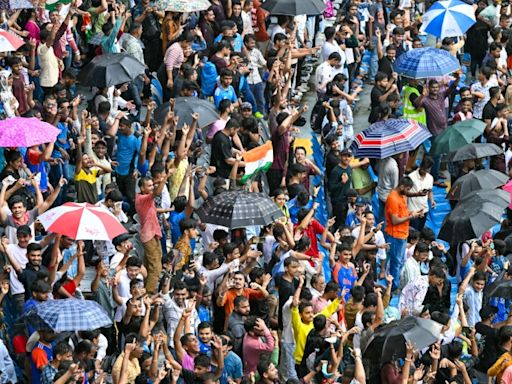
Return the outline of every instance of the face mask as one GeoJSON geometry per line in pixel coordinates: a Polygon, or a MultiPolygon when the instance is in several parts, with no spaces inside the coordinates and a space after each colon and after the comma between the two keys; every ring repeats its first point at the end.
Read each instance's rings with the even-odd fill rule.
{"type": "Polygon", "coordinates": [[[332,378],[334,375],[334,373],[328,373],[327,370],[328,365],[327,362],[324,362],[322,365],[322,373],[325,378],[332,378]]]}

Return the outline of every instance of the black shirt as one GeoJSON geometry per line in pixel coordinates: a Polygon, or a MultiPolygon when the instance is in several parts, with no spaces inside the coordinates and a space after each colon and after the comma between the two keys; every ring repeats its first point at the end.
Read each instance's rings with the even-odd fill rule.
{"type": "Polygon", "coordinates": [[[232,151],[232,145],[231,138],[222,132],[224,131],[218,131],[214,136],[211,146],[211,156],[210,161],[211,165],[216,166],[216,172],[211,176],[216,177],[221,177],[228,180],[232,167],[224,159],[233,158],[232,151]]]}
{"type": "Polygon", "coordinates": [[[326,176],[329,176],[330,173],[334,167],[340,163],[339,151],[330,150],[327,154],[326,159],[326,167],[325,165],[326,172],[326,176]]]}
{"type": "Polygon", "coordinates": [[[496,116],[497,118],[497,114],[495,106],[490,102],[492,101],[488,101],[486,105],[484,107],[482,114],[482,119],[485,120],[490,120],[492,121],[496,116]]]}
{"type": "Polygon", "coordinates": [[[391,78],[394,71],[393,68],[393,64],[389,58],[388,57],[384,55],[378,62],[378,68],[379,72],[382,72],[387,74],[389,79],[390,78],[391,78]]]}
{"type": "Polygon", "coordinates": [[[372,88],[371,95],[371,111],[368,120],[368,122],[372,124],[376,122],[378,118],[378,114],[379,108],[381,104],[380,98],[386,93],[386,90],[382,90],[380,87],[376,86],[372,88]]]}
{"type": "Polygon", "coordinates": [[[498,336],[498,330],[481,322],[478,322],[475,326],[476,332],[482,336],[483,348],[479,356],[479,361],[475,367],[478,371],[482,372],[486,372],[495,362],[501,354],[501,349],[498,344],[499,341],[498,336]]]}
{"type": "Polygon", "coordinates": [[[25,289],[25,299],[26,301],[30,299],[32,295],[31,288],[33,283],[37,280],[39,276],[44,274],[47,276],[49,275],[49,271],[46,267],[42,265],[36,269],[32,264],[28,263],[26,266],[18,276],[19,281],[22,283],[25,289]]]}
{"type": "Polygon", "coordinates": [[[278,282],[279,302],[278,315],[279,329],[283,330],[283,322],[282,315],[283,307],[286,302],[290,297],[294,295],[296,288],[299,284],[295,278],[292,282],[290,282],[281,277],[278,282]]]}
{"type": "Polygon", "coordinates": [[[305,187],[304,184],[297,183],[295,184],[290,184],[287,186],[287,190],[289,195],[289,198],[292,199],[297,196],[300,192],[308,192],[305,187]]]}

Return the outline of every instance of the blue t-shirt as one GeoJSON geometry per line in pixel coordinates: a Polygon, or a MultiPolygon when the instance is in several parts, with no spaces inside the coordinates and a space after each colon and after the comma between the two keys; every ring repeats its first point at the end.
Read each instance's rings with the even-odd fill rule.
{"type": "Polygon", "coordinates": [[[242,361],[239,356],[232,351],[230,351],[224,359],[224,368],[222,374],[220,378],[220,384],[227,384],[230,377],[233,380],[241,379],[243,375],[243,368],[242,361]]]}
{"type": "MultiPolygon", "coordinates": [[[[30,362],[32,375],[31,378],[31,382],[34,383],[40,383],[41,381],[41,373],[42,371],[37,368],[33,361],[32,357],[31,356],[30,362]]],[[[51,346],[50,347],[45,344],[44,344],[40,342],[39,341],[35,348],[39,348],[43,350],[46,354],[49,363],[53,358],[53,350],[51,346]]]]}
{"type": "Polygon", "coordinates": [[[128,175],[132,161],[137,161],[136,156],[140,148],[141,142],[140,138],[135,137],[132,133],[129,137],[121,133],[116,137],[118,137],[117,148],[117,155],[116,159],[119,164],[116,168],[116,173],[120,175],[124,176],[128,175]]]}
{"type": "Polygon", "coordinates": [[[297,198],[296,197],[287,202],[287,206],[289,211],[290,219],[293,224],[297,224],[298,221],[297,218],[298,211],[302,208],[305,208],[309,210],[311,209],[313,204],[313,201],[310,197],[310,199],[306,206],[302,206],[297,202],[297,198]]]}
{"type": "Polygon", "coordinates": [[[234,104],[237,100],[237,95],[232,85],[228,86],[228,88],[224,88],[220,85],[215,89],[214,96],[214,102],[217,108],[219,108],[220,102],[225,99],[230,100],[234,104]]]}
{"type": "Polygon", "coordinates": [[[67,139],[68,137],[68,126],[67,124],[63,122],[59,122],[57,125],[57,129],[59,129],[59,133],[56,140],[54,149],[52,153],[52,157],[55,158],[62,158],[62,155],[58,148],[69,150],[70,146],[67,139]]]}
{"type": "MultiPolygon", "coordinates": [[[[238,33],[234,36],[234,44],[233,48],[235,52],[241,52],[243,47],[243,40],[242,36],[238,33]]],[[[215,38],[214,43],[216,44],[220,42],[222,40],[223,36],[224,35],[220,34],[215,38]]]]}
{"type": "Polygon", "coordinates": [[[172,211],[169,216],[169,220],[171,233],[172,244],[176,244],[178,240],[181,235],[181,231],[179,226],[179,222],[185,218],[186,218],[186,215],[184,211],[182,212],[178,212],[172,211]]]}

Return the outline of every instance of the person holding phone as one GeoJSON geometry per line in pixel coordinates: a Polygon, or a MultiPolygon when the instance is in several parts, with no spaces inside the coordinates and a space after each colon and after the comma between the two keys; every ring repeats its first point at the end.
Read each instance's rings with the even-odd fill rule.
{"type": "Polygon", "coordinates": [[[422,161],[419,168],[412,172],[408,176],[413,182],[413,186],[408,194],[407,204],[410,211],[417,211],[422,210],[425,214],[421,217],[414,218],[410,221],[410,225],[420,232],[423,229],[425,225],[427,217],[426,213],[429,211],[429,208],[435,209],[436,203],[432,192],[434,180],[430,172],[433,165],[433,161],[431,157],[425,156],[422,161]]]}

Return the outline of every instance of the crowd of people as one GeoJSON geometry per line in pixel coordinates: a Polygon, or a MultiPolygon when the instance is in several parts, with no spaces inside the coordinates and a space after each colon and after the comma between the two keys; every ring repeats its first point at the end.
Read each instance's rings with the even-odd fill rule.
{"type": "Polygon", "coordinates": [[[0,383],[184,383],[191,384],[407,383],[512,384],[512,298],[486,295],[492,283],[512,281],[511,218],[505,218],[498,229],[473,240],[443,243],[427,218],[438,202],[433,191],[475,170],[489,168],[510,174],[509,110],[512,94],[509,55],[512,51],[511,8],[505,1],[479,0],[474,6],[477,21],[463,37],[438,39],[420,32],[421,15],[432,3],[400,0],[393,3],[380,0],[325,1],[323,15],[273,16],[256,0],[211,0],[209,9],[187,13],[166,11],[166,4],[175,2],[86,0],[19,5],[15,0],[2,2],[0,29],[25,40],[17,51],[1,53],[0,94],[2,120],[34,117],[59,129],[55,141],[28,147],[2,148],[0,219],[2,223],[0,294],[3,325],[0,340],[0,383]],[[428,142],[417,151],[379,159],[355,158],[350,146],[361,127],[354,127],[355,114],[368,114],[368,124],[404,117],[425,124],[434,139],[453,123],[477,118],[487,124],[482,140],[500,145],[504,153],[488,160],[466,160],[443,169],[440,155],[430,155],[428,142]],[[109,210],[128,231],[110,240],[83,240],[47,231],[37,217],[67,202],[89,203],[109,210]],[[201,221],[196,212],[205,201],[228,191],[267,194],[283,217],[265,226],[230,228],[201,221]],[[48,300],[96,300],[112,322],[105,328],[58,332],[33,325],[28,316],[48,300]],[[457,57],[468,71],[422,81],[397,76],[393,63],[407,51],[435,45],[457,57]],[[130,55],[145,66],[145,72],[130,81],[108,87],[85,87],[76,80],[81,68],[101,54],[130,55]],[[438,327],[435,341],[419,347],[420,338],[395,340],[391,346],[378,342],[386,326],[409,319],[425,319],[438,327]],[[194,112],[186,125],[176,101],[181,97],[208,100],[219,114],[215,123],[201,127],[201,112],[194,112]],[[246,154],[270,141],[272,145],[272,165],[245,181],[246,154]],[[302,139],[311,127],[325,151],[322,161],[312,155],[302,139]],[[155,117],[158,106],[169,100],[169,108],[161,122],[155,117]],[[371,88],[369,110],[361,107],[364,87],[371,88]],[[316,92],[315,106],[302,103],[303,95],[316,92]],[[155,83],[161,85],[161,98],[155,97],[155,83]],[[318,210],[327,205],[327,218],[318,210]]]}

